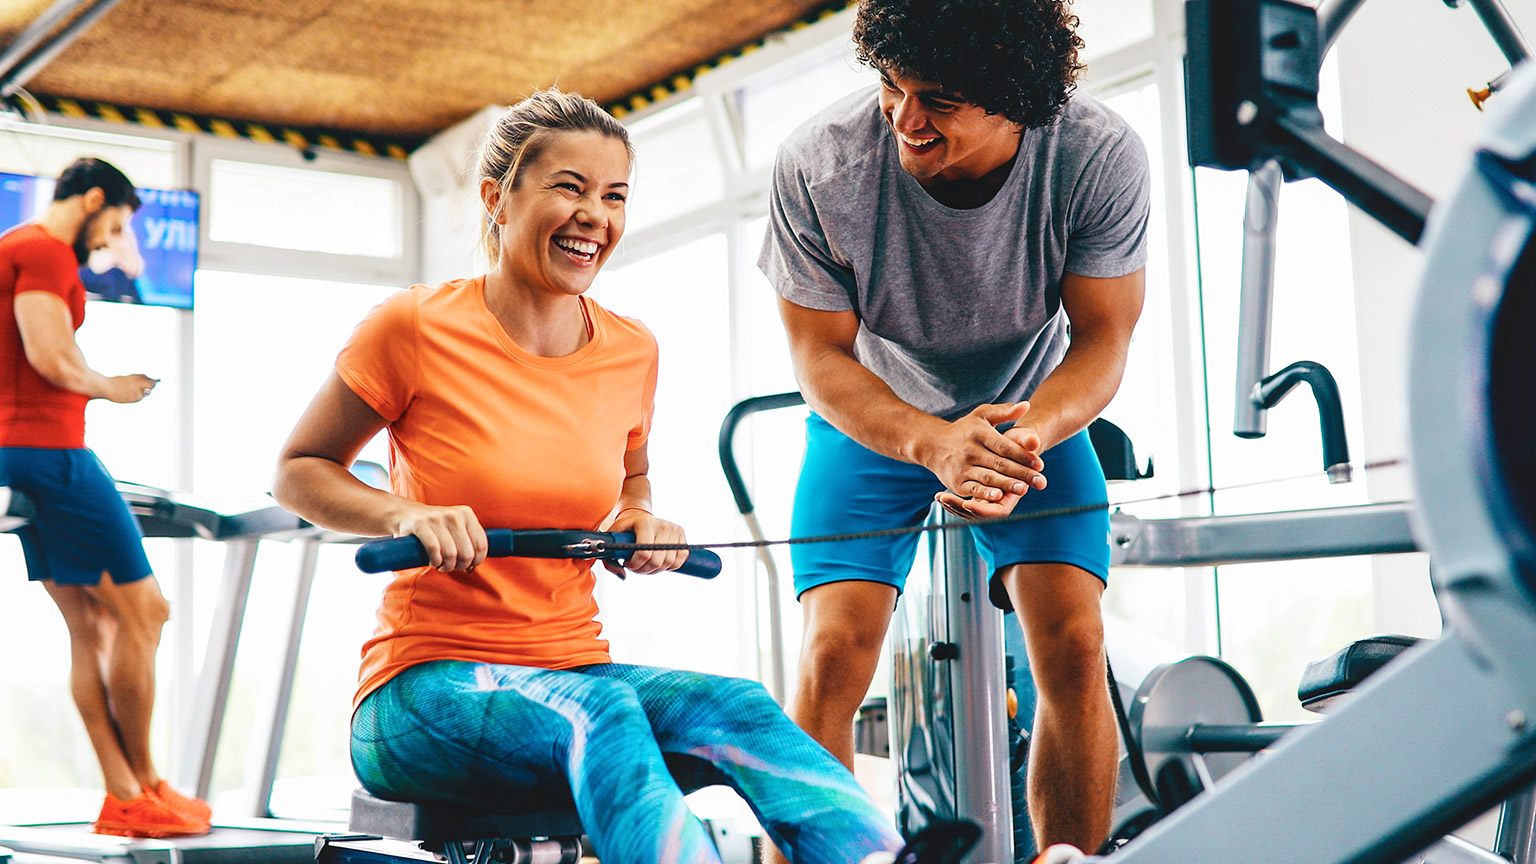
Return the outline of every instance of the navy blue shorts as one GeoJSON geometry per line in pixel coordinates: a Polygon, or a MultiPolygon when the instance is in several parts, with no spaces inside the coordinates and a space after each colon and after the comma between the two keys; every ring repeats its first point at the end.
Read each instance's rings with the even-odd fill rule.
{"type": "Polygon", "coordinates": [[[0,448],[0,486],[8,486],[26,493],[36,505],[36,515],[31,523],[15,532],[20,536],[30,581],[50,580],[59,585],[98,585],[103,572],[109,573],[114,583],[122,584],[142,579],[152,572],[144,552],[140,527],[119,495],[109,473],[90,449],[9,448],[0,448]]]}
{"type": "MultiPolygon", "coordinates": [[[[861,446],[814,413],[808,417],[806,450],[795,498],[791,535],[797,537],[850,533],[921,525],[928,514],[935,494],[943,488],[937,477],[926,468],[886,457],[861,446]]],[[[971,527],[970,531],[992,575],[989,595],[999,608],[1012,609],[996,573],[1000,568],[1023,563],[1068,563],[1107,581],[1110,557],[1106,480],[1086,432],[1081,432],[1042,454],[1049,486],[1044,490],[1031,490],[1015,505],[1014,514],[1105,505],[1088,510],[1042,518],[971,527]]],[[[817,585],[841,581],[871,581],[889,584],[902,591],[915,554],[918,535],[914,533],[880,538],[791,545],[796,596],[817,585]]]]}

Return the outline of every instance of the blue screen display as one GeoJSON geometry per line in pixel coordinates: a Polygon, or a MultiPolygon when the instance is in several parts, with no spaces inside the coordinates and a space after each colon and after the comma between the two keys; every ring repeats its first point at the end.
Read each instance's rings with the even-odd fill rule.
{"type": "MultiPolygon", "coordinates": [[[[191,190],[136,189],[142,203],[130,222],[132,238],[111,249],[96,250],[79,272],[91,299],[191,309],[193,305],[193,286],[199,234],[199,195],[191,190]]],[[[52,198],[53,179],[0,173],[0,233],[37,216],[52,198]]]]}

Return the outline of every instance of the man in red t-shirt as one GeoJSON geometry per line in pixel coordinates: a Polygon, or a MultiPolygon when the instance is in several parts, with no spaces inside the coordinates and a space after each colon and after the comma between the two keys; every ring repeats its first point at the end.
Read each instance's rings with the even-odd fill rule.
{"type": "Polygon", "coordinates": [[[71,639],[71,692],[102,769],[107,795],[94,828],[101,834],[160,837],[207,833],[208,805],[175,792],[157,773],[150,759],[149,732],[154,693],[154,659],[169,610],[143,552],[141,534],[104,467],[84,443],[84,410],[90,398],[131,404],[149,395],[157,382],[144,375],[104,376],[88,366],[73,336],[85,317],[85,291],[78,270],[90,253],[123,233],[140,202],[132,185],[120,170],[98,159],[77,159],[58,180],[53,200],[37,219],[0,235],[0,485],[24,490],[36,503],[36,516],[20,533],[30,580],[40,581],[63,615],[71,639]]]}

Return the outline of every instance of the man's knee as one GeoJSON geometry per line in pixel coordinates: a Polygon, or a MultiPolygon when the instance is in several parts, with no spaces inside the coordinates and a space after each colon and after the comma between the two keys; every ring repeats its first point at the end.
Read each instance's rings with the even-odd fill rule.
{"type": "Polygon", "coordinates": [[[101,604],[125,636],[157,637],[170,615],[170,605],[159,589],[157,582],[152,578],[109,587],[103,586],[101,604]]]}
{"type": "Polygon", "coordinates": [[[855,709],[866,693],[884,641],[884,633],[858,632],[823,628],[806,636],[802,650],[800,669],[800,687],[795,699],[842,703],[855,709]]]}
{"type": "Polygon", "coordinates": [[[1047,639],[1036,639],[1037,645],[1031,645],[1031,672],[1042,699],[1084,698],[1090,694],[1107,693],[1107,677],[1102,628],[1097,621],[1050,628],[1047,639]]]}

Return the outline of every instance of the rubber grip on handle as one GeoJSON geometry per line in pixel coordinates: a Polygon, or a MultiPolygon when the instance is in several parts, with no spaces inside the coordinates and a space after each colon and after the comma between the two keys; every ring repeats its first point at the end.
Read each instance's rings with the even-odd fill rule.
{"type": "MultiPolygon", "coordinates": [[[[429,565],[429,558],[419,539],[413,536],[368,541],[358,548],[355,557],[356,566],[363,572],[376,573],[410,569],[429,565]]],[[[486,532],[489,548],[488,557],[505,557],[513,554],[513,532],[509,529],[491,529],[486,532]]]]}
{"type": "MultiPolygon", "coordinates": [[[[710,550],[692,550],[684,563],[676,572],[704,579],[711,579],[718,575],[722,568],[722,561],[718,554],[710,550]]],[[[627,532],[614,532],[612,536],[615,543],[635,543],[635,534],[627,532]]],[[[630,557],[635,550],[617,550],[611,557],[622,563],[630,557]]]]}

